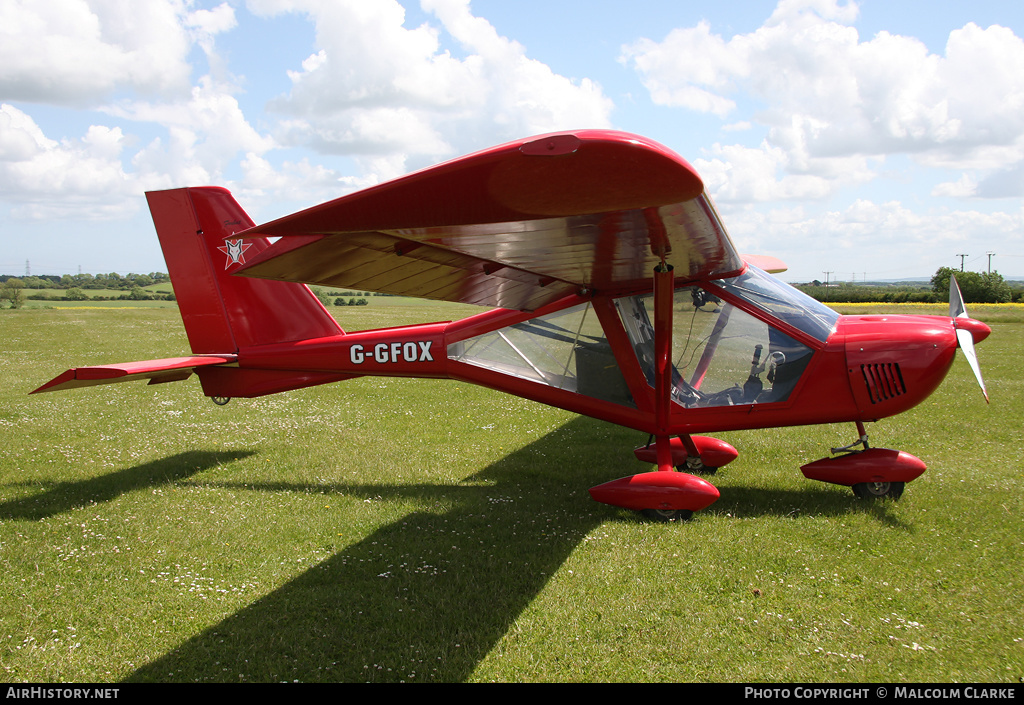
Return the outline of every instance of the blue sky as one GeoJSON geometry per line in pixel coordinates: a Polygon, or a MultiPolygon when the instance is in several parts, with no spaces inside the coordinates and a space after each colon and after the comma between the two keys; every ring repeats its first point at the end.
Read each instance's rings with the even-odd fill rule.
{"type": "Polygon", "coordinates": [[[164,266],[145,204],[145,190],[212,184],[226,186],[259,223],[424,166],[516,138],[562,129],[605,127],[643,134],[675,150],[698,169],[740,251],[778,256],[791,265],[786,280],[928,277],[940,266],[958,266],[963,252],[969,269],[995,268],[1009,276],[1024,275],[1024,3],[1004,1],[955,2],[799,0],[712,3],[527,0],[235,0],[230,1],[0,0],[0,274],[24,274],[27,260],[33,274],[164,271],[164,266]]]}

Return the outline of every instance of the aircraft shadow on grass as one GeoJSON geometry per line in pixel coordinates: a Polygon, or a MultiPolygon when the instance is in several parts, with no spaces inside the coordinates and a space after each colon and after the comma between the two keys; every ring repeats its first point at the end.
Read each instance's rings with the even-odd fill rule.
{"type": "MultiPolygon", "coordinates": [[[[255,490],[326,491],[386,500],[419,500],[427,509],[443,499],[450,508],[442,513],[415,512],[369,535],[130,675],[126,681],[342,681],[465,681],[588,533],[609,520],[638,521],[634,513],[591,502],[585,488],[630,471],[635,460],[613,451],[635,440],[636,433],[582,416],[477,473],[458,486],[272,483],[255,490]],[[581,438],[608,448],[591,467],[581,468],[578,449],[581,438]]],[[[729,504],[748,516],[767,506],[765,513],[785,515],[809,500],[825,514],[858,511],[856,500],[822,490],[765,492],[750,490],[746,498],[729,504]]]]}
{"type": "Polygon", "coordinates": [[[186,479],[205,470],[249,456],[253,451],[188,451],[104,475],[79,481],[55,483],[44,492],[0,503],[0,520],[38,520],[66,512],[91,503],[107,502],[135,490],[166,485],[186,479]]]}

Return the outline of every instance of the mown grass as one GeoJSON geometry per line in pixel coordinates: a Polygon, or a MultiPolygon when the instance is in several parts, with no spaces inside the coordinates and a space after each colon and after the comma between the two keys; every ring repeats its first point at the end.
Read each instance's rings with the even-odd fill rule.
{"type": "MultiPolygon", "coordinates": [[[[852,439],[852,424],[724,434],[742,456],[714,478],[723,498],[688,524],[652,524],[589,500],[587,487],[642,469],[631,456],[637,433],[461,383],[370,378],[216,407],[201,396],[197,381],[154,386],[127,384],[32,396],[26,393],[69,366],[174,356],[189,349],[176,310],[0,310],[0,432],[0,679],[9,681],[1016,681],[1024,675],[1024,618],[1019,607],[1023,452],[1021,434],[1020,321],[992,320],[993,335],[977,348],[993,403],[987,407],[962,359],[936,394],[913,411],[869,427],[874,444],[914,452],[931,466],[898,503],[859,502],[848,489],[804,480],[797,467],[852,439]]],[[[383,307],[345,307],[334,312],[347,330],[458,317],[476,309],[394,301],[383,307]]]]}

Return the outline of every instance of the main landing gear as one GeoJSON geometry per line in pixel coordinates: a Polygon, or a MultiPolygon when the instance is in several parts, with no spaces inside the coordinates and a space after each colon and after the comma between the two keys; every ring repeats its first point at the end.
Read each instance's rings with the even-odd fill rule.
{"type": "Polygon", "coordinates": [[[687,472],[707,476],[713,476],[719,468],[716,466],[706,465],[700,457],[688,457],[683,465],[677,465],[676,468],[678,472],[687,472]]]}
{"type": "MultiPolygon", "coordinates": [[[[672,465],[680,472],[692,473],[708,476],[714,475],[718,469],[738,458],[738,453],[733,446],[721,440],[704,436],[680,436],[669,439],[672,458],[672,465]]],[[[658,464],[653,435],[645,445],[635,449],[633,454],[643,463],[658,464]]]]}
{"type": "Polygon", "coordinates": [[[633,451],[640,461],[659,465],[659,470],[625,477],[591,488],[590,493],[593,499],[600,502],[641,512],[648,519],[659,522],[690,520],[694,512],[705,508],[719,498],[719,492],[711,483],[690,473],[713,474],[718,468],[727,464],[739,455],[728,443],[710,437],[685,435],[672,438],[660,437],[663,459],[659,461],[657,444],[650,443],[633,451]]]}
{"type": "Polygon", "coordinates": [[[926,465],[918,458],[902,451],[869,447],[867,434],[862,423],[857,421],[859,439],[846,447],[832,449],[833,454],[839,453],[836,457],[824,458],[800,467],[806,478],[851,487],[857,497],[867,500],[886,498],[894,500],[899,499],[905,488],[905,484],[919,477],[926,470],[926,465]]]}

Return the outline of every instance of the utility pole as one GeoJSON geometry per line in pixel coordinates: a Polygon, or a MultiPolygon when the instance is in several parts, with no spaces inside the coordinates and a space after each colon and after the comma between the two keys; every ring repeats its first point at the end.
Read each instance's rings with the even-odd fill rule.
{"type": "Polygon", "coordinates": [[[968,256],[970,255],[966,254],[957,254],[956,256],[961,258],[961,272],[965,271],[964,270],[964,259],[968,256]]]}
{"type": "Polygon", "coordinates": [[[997,253],[993,252],[987,252],[988,260],[988,273],[991,274],[991,258],[997,253]]]}
{"type": "Polygon", "coordinates": [[[826,276],[825,289],[826,297],[826,301],[830,300],[829,299],[829,294],[828,290],[829,282],[829,275],[834,272],[828,271],[824,272],[823,272],[826,276]]]}

